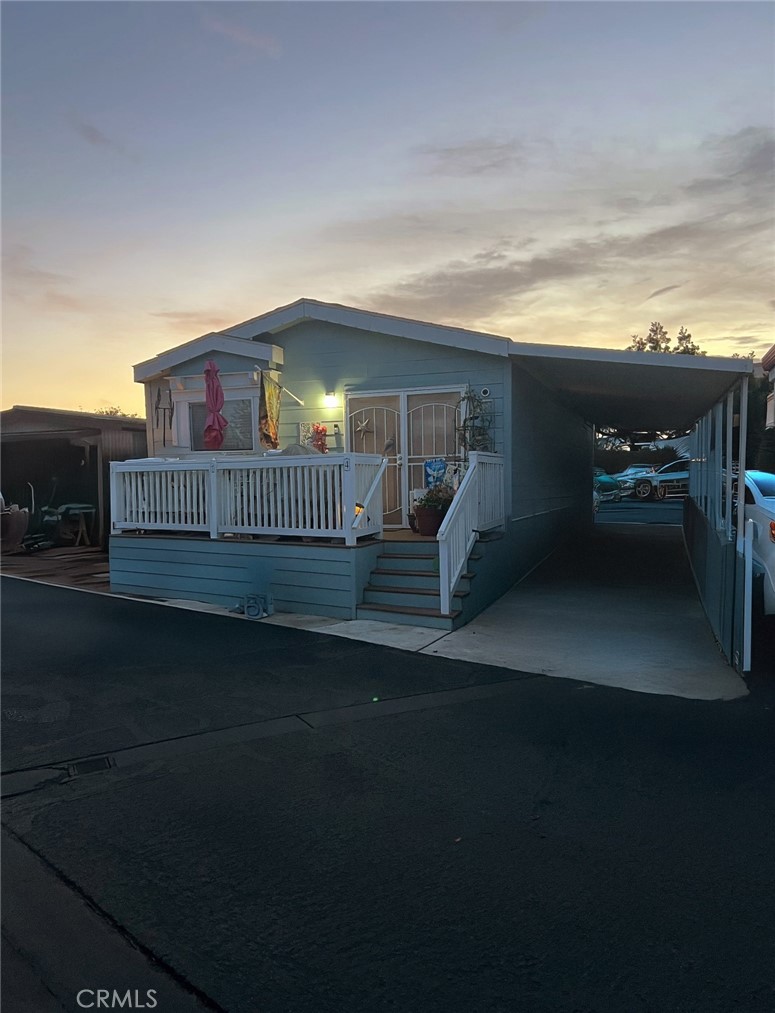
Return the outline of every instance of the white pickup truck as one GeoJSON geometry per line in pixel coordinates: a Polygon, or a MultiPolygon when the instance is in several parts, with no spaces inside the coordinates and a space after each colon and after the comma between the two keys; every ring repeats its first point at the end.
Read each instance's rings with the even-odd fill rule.
{"type": "Polygon", "coordinates": [[[745,472],[745,518],[754,522],[754,528],[752,550],[755,576],[763,579],[764,614],[775,615],[775,474],[753,470],[745,472]]]}

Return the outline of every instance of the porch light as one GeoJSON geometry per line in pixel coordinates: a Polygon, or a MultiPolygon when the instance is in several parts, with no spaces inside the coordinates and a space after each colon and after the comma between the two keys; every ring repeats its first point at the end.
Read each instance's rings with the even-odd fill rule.
{"type": "Polygon", "coordinates": [[[355,515],[356,517],[360,516],[363,512],[364,508],[363,504],[356,502],[355,507],[355,515]]]}
{"type": "Polygon", "coordinates": [[[335,391],[331,390],[325,392],[324,399],[324,406],[328,408],[333,408],[338,406],[338,399],[335,391]]]}

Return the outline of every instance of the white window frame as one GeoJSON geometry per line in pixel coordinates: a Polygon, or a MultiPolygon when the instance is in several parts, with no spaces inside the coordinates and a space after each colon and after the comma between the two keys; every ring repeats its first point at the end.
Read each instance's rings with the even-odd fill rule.
{"type": "MultiPolygon", "coordinates": [[[[172,391],[172,398],[175,408],[172,430],[175,448],[192,456],[213,456],[213,450],[192,450],[189,407],[193,403],[205,403],[206,397],[204,388],[197,390],[172,391]]],[[[253,443],[250,449],[218,451],[218,453],[239,456],[262,452],[258,439],[259,404],[260,400],[260,387],[255,385],[240,387],[228,387],[224,389],[224,401],[251,400],[252,423],[251,427],[253,443]]]]}

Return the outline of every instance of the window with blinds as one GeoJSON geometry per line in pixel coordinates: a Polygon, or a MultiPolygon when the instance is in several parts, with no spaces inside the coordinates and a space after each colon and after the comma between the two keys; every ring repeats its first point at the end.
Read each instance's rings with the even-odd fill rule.
{"type": "MultiPolygon", "coordinates": [[[[221,451],[254,451],[254,429],[252,405],[252,398],[225,400],[221,413],[229,424],[224,431],[224,440],[221,451]]],[[[205,402],[194,402],[189,404],[191,447],[192,451],[203,451],[207,449],[204,444],[204,431],[208,412],[205,402]]]]}

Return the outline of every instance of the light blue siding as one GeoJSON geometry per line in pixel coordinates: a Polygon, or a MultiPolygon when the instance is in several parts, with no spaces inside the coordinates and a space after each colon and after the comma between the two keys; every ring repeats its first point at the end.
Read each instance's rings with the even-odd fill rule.
{"type": "Polygon", "coordinates": [[[378,552],[378,544],[351,548],[307,543],[216,540],[183,537],[118,535],[110,539],[111,590],[118,592],[160,598],[178,598],[205,601],[230,607],[237,606],[245,595],[271,593],[277,611],[303,612],[352,619],[378,552]]]}
{"type": "Polygon", "coordinates": [[[257,365],[262,368],[268,368],[267,360],[250,353],[250,345],[246,341],[246,352],[244,356],[220,351],[204,354],[178,364],[170,369],[170,374],[174,376],[188,376],[203,375],[207,362],[211,359],[215,361],[222,373],[250,371],[257,365]]]}
{"type": "Polygon", "coordinates": [[[281,382],[306,402],[303,408],[287,398],[283,399],[280,428],[282,444],[297,439],[297,423],[319,421],[327,425],[331,434],[335,422],[346,433],[343,395],[369,391],[410,391],[425,388],[489,388],[494,420],[493,433],[496,451],[502,452],[505,440],[504,413],[508,411],[507,396],[510,366],[507,358],[433,345],[423,342],[324,323],[310,321],[301,323],[277,335],[274,341],[284,347],[286,357],[281,382]],[[339,396],[341,404],[334,409],[323,406],[324,393],[333,389],[339,396]]]}

